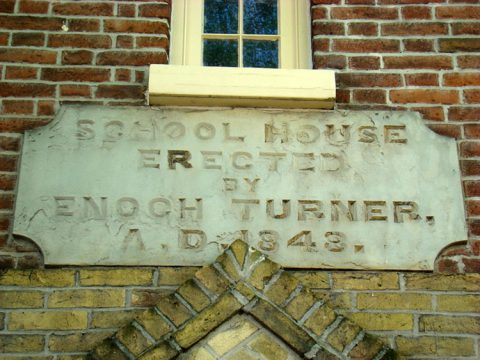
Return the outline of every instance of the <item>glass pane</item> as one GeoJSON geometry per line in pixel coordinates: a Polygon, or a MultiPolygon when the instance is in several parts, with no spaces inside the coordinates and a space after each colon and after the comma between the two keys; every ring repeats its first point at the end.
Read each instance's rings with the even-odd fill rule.
{"type": "Polygon", "coordinates": [[[244,34],[277,34],[277,12],[277,0],[244,0],[244,34]]]}
{"type": "Polygon", "coordinates": [[[204,40],[203,47],[203,62],[204,66],[215,66],[234,67],[238,67],[238,42],[235,40],[204,40]]]}
{"type": "MultiPolygon", "coordinates": [[[[238,0],[204,0],[204,33],[213,33],[236,34],[238,31],[238,0]]],[[[193,0],[198,1],[200,0],[193,0]]]]}
{"type": "Polygon", "coordinates": [[[278,41],[267,41],[245,40],[244,43],[243,53],[243,57],[244,67],[251,67],[274,68],[278,68],[278,41]]]}

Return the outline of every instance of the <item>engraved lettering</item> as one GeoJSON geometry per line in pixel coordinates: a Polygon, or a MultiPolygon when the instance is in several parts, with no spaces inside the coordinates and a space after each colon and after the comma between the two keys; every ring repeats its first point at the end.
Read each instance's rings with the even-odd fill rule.
{"type": "Polygon", "coordinates": [[[387,216],[383,213],[385,213],[386,203],[385,201],[364,201],[365,209],[365,221],[387,221],[387,216]]]}
{"type": "Polygon", "coordinates": [[[232,163],[234,168],[241,170],[246,170],[251,168],[252,167],[252,163],[248,161],[252,161],[252,156],[250,153],[241,151],[239,152],[234,152],[232,155],[232,163]]]}
{"type": "Polygon", "coordinates": [[[149,213],[151,216],[159,218],[168,215],[171,211],[171,204],[169,200],[164,198],[155,198],[151,200],[150,200],[148,205],[149,213]]]}
{"type": "Polygon", "coordinates": [[[339,232],[335,232],[331,231],[333,232],[326,232],[325,234],[326,242],[324,245],[327,250],[333,252],[341,252],[345,249],[345,245],[344,240],[345,240],[345,236],[343,233],[339,232]]]}
{"type": "Polygon", "coordinates": [[[172,169],[176,169],[176,163],[182,164],[181,165],[185,168],[192,168],[192,165],[188,162],[191,158],[191,154],[189,151],[185,150],[168,150],[168,160],[169,168],[172,169]]]}
{"type": "Polygon", "coordinates": [[[105,141],[114,142],[119,140],[123,135],[124,128],[124,124],[120,121],[111,121],[105,124],[105,141]]]}
{"type": "Polygon", "coordinates": [[[350,125],[342,125],[338,128],[337,129],[335,125],[328,124],[330,125],[326,125],[326,133],[325,131],[327,141],[332,145],[339,146],[344,145],[349,143],[350,139],[350,125]]]}
{"type": "Polygon", "coordinates": [[[404,125],[385,125],[384,129],[385,143],[393,143],[406,144],[407,142],[406,133],[405,135],[406,130],[406,126],[404,125]]]}
{"type": "Polygon", "coordinates": [[[249,192],[255,192],[256,190],[256,186],[258,182],[261,179],[257,178],[254,179],[244,178],[244,181],[247,182],[247,183],[249,187],[249,192]]]}
{"type": "Polygon", "coordinates": [[[180,218],[182,219],[186,219],[187,217],[187,211],[190,211],[192,215],[192,219],[193,218],[197,220],[201,220],[203,217],[203,202],[201,198],[194,199],[196,200],[196,206],[187,206],[186,204],[186,200],[185,198],[181,198],[180,200],[179,198],[180,206],[180,218]]]}
{"type": "Polygon", "coordinates": [[[317,141],[320,136],[320,130],[316,127],[312,125],[302,125],[296,134],[296,137],[298,141],[304,144],[308,144],[317,141]]]}
{"type": "Polygon", "coordinates": [[[278,169],[278,162],[284,158],[285,158],[286,154],[287,153],[277,153],[265,152],[261,152],[260,151],[259,156],[265,158],[269,160],[269,171],[277,171],[278,169]]]}
{"type": "Polygon", "coordinates": [[[358,130],[359,132],[359,142],[368,143],[378,142],[377,136],[375,132],[377,128],[373,126],[360,126],[358,130]]]}
{"type": "Polygon", "coordinates": [[[152,122],[147,120],[143,120],[145,121],[135,121],[132,128],[131,134],[131,138],[138,141],[143,141],[154,140],[155,138],[155,128],[152,122]]]}
{"type": "Polygon", "coordinates": [[[275,142],[279,138],[281,143],[287,143],[288,141],[288,126],[286,123],[282,123],[280,128],[275,126],[274,124],[265,124],[265,143],[271,143],[275,142]]]}
{"type": "Polygon", "coordinates": [[[242,206],[240,209],[240,219],[243,220],[250,220],[250,214],[251,206],[254,205],[259,205],[260,201],[257,199],[232,199],[232,204],[238,205],[237,204],[242,206]]]}
{"type": "Polygon", "coordinates": [[[310,171],[314,172],[315,171],[315,167],[313,163],[315,157],[313,153],[293,153],[294,161],[294,166],[296,170],[305,171],[310,171]]]}
{"type": "Polygon", "coordinates": [[[348,205],[345,205],[345,203],[338,200],[331,200],[331,220],[336,222],[340,220],[340,215],[350,221],[358,221],[356,205],[356,201],[348,201],[348,205]]]}
{"type": "Polygon", "coordinates": [[[299,221],[303,221],[307,220],[307,217],[312,217],[315,219],[320,219],[324,217],[324,213],[321,210],[322,205],[321,201],[317,200],[298,200],[298,217],[297,217],[299,221]],[[312,216],[307,216],[307,214],[309,214],[312,216]]]}
{"type": "Polygon", "coordinates": [[[134,243],[135,243],[137,248],[145,251],[145,247],[140,230],[136,228],[131,228],[133,229],[129,229],[123,241],[122,248],[125,251],[128,247],[134,243]]]}
{"type": "Polygon", "coordinates": [[[418,206],[415,202],[411,201],[404,202],[398,201],[393,201],[394,209],[394,223],[403,223],[406,217],[410,220],[420,220],[421,218],[418,212],[418,206]]]}
{"type": "Polygon", "coordinates": [[[74,213],[73,208],[75,204],[75,197],[71,196],[54,196],[55,204],[55,215],[58,216],[73,216],[74,213]]]}
{"type": "Polygon", "coordinates": [[[93,120],[78,120],[77,123],[77,130],[76,135],[79,140],[89,140],[94,138],[95,136],[95,132],[93,128],[94,122],[93,120]]]}
{"type": "Polygon", "coordinates": [[[237,179],[233,178],[223,178],[224,182],[224,190],[227,191],[235,191],[237,188],[237,179]]]}
{"type": "Polygon", "coordinates": [[[181,123],[177,122],[171,122],[167,124],[166,124],[164,128],[163,129],[163,133],[167,135],[168,137],[172,139],[176,139],[184,136],[186,131],[186,130],[185,126],[181,123]]]}
{"type": "Polygon", "coordinates": [[[160,164],[158,159],[157,158],[159,154],[160,156],[160,150],[152,149],[138,149],[138,150],[140,154],[140,167],[151,168],[160,168],[160,164]]]}
{"type": "Polygon", "coordinates": [[[91,197],[83,197],[84,201],[84,217],[88,219],[90,218],[96,220],[105,220],[107,216],[107,197],[100,197],[100,207],[95,200],[91,197]]]}
{"type": "Polygon", "coordinates": [[[258,245],[261,250],[271,252],[277,250],[278,246],[279,234],[277,231],[269,230],[263,230],[265,231],[260,231],[259,234],[260,239],[258,243],[258,245]]]}
{"type": "Polygon", "coordinates": [[[280,214],[275,214],[275,209],[274,200],[267,200],[267,204],[266,211],[268,216],[272,218],[279,219],[284,219],[290,216],[291,208],[290,200],[282,200],[282,213],[280,214]]]}
{"type": "Polygon", "coordinates": [[[139,206],[139,204],[137,200],[133,198],[129,197],[124,197],[117,200],[116,205],[117,213],[122,217],[128,218],[132,218],[136,216],[138,212],[139,206]]]}
{"type": "Polygon", "coordinates": [[[312,240],[312,235],[311,231],[307,231],[305,230],[296,234],[291,238],[287,241],[287,247],[290,246],[295,246],[306,247],[308,252],[309,251],[313,251],[316,246],[316,245],[312,240]]]}
{"type": "Polygon", "coordinates": [[[195,128],[194,132],[195,134],[199,139],[206,140],[212,139],[215,135],[216,131],[214,126],[208,123],[203,122],[198,124],[195,128]]]}
{"type": "Polygon", "coordinates": [[[232,136],[230,133],[230,123],[223,123],[224,133],[224,140],[227,141],[240,142],[244,142],[245,136],[232,136]]]}
{"type": "Polygon", "coordinates": [[[329,171],[336,171],[342,168],[343,166],[343,158],[339,155],[335,153],[322,153],[319,155],[323,158],[322,165],[322,170],[329,171]]]}
{"type": "Polygon", "coordinates": [[[222,169],[222,165],[218,162],[221,162],[222,156],[222,152],[220,151],[201,151],[201,153],[203,157],[203,167],[206,169],[222,169]]]}
{"type": "Polygon", "coordinates": [[[207,237],[204,231],[200,230],[180,229],[179,236],[179,244],[180,248],[185,249],[200,249],[205,246],[207,241],[207,237]]]}

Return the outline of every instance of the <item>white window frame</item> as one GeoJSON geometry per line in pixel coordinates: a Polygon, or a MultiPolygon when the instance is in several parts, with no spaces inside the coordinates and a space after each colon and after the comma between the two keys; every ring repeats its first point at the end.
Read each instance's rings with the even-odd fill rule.
{"type": "MultiPolygon", "coordinates": [[[[279,0],[278,4],[280,37],[279,50],[279,68],[286,69],[312,69],[310,4],[310,0],[279,0]]],[[[170,65],[189,65],[202,66],[202,42],[204,6],[204,0],[172,0],[171,26],[170,33],[171,38],[170,49],[170,65]]]]}

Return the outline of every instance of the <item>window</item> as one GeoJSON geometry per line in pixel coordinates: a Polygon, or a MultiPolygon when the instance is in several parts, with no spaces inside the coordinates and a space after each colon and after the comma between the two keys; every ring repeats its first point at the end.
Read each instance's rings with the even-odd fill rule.
{"type": "Polygon", "coordinates": [[[198,65],[244,67],[285,68],[311,68],[309,0],[173,0],[171,39],[170,63],[177,65],[198,65]]]}

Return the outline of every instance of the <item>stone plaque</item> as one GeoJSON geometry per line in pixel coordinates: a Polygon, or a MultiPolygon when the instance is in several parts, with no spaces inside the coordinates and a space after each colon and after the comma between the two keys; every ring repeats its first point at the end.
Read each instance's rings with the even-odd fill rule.
{"type": "Polygon", "coordinates": [[[340,112],[231,109],[166,109],[93,107],[65,107],[50,125],[27,132],[24,142],[14,227],[14,233],[32,239],[42,249],[46,264],[95,265],[200,265],[212,262],[227,244],[239,237],[270,256],[273,260],[287,267],[427,270],[433,268],[434,260],[442,248],[452,242],[466,239],[467,235],[455,140],[435,135],[426,127],[418,115],[404,112],[340,112]]]}

